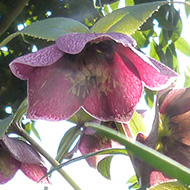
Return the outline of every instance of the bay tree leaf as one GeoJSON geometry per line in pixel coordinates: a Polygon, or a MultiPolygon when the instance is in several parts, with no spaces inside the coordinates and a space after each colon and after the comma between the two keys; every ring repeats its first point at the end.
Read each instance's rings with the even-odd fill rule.
{"type": "Polygon", "coordinates": [[[123,33],[128,35],[132,35],[135,31],[137,31],[142,24],[146,22],[146,21],[154,12],[158,10],[158,7],[162,5],[168,3],[165,1],[159,1],[161,2],[144,3],[131,6],[128,6],[114,11],[106,16],[102,18],[96,23],[94,25],[91,29],[91,32],[99,32],[103,33],[110,32],[118,32],[123,33]]]}
{"type": "Polygon", "coordinates": [[[167,182],[161,183],[157,185],[151,187],[147,190],[168,190],[166,189],[171,190],[189,190],[190,188],[176,181],[171,181],[173,182],[167,182]]]}
{"type": "Polygon", "coordinates": [[[110,173],[110,169],[111,163],[113,156],[108,156],[110,157],[107,157],[101,160],[98,164],[97,168],[98,170],[101,174],[102,175],[106,178],[110,180],[111,178],[110,173]]]}

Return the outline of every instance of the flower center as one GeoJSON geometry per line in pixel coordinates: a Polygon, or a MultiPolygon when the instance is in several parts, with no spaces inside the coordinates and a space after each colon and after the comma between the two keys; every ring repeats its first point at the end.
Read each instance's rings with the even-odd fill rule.
{"type": "Polygon", "coordinates": [[[112,48],[112,46],[108,40],[107,42],[91,43],[88,44],[82,52],[76,55],[71,55],[67,54],[66,56],[69,61],[69,65],[72,69],[72,73],[68,75],[68,77],[72,85],[71,89],[68,91],[75,95],[82,97],[83,99],[88,95],[90,94],[91,89],[96,88],[97,88],[98,93],[98,97],[100,97],[100,93],[103,92],[107,95],[107,93],[112,91],[112,86],[115,88],[118,84],[114,79],[113,81],[112,72],[109,66],[109,65],[113,63],[114,52],[112,48]]]}

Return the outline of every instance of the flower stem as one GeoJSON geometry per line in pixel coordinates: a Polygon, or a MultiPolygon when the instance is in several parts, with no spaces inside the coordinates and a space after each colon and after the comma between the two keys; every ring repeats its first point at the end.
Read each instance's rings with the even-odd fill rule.
{"type": "MultiPolygon", "coordinates": [[[[59,165],[59,163],[46,152],[35,140],[30,137],[30,135],[23,130],[21,131],[20,129],[20,135],[24,137],[35,149],[49,161],[53,167],[55,167],[59,165]]],[[[74,189],[75,190],[81,190],[81,189],[73,180],[62,168],[58,170],[57,170],[67,181],[74,189]]]]}

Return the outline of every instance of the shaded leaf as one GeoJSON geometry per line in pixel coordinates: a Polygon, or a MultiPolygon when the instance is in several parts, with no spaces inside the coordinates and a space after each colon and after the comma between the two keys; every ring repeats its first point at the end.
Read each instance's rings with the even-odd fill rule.
{"type": "Polygon", "coordinates": [[[190,169],[189,169],[181,164],[158,152],[153,149],[146,146],[141,143],[137,142],[132,142],[128,140],[125,136],[120,133],[117,132],[102,125],[100,125],[93,123],[86,123],[85,125],[96,130],[102,134],[117,141],[121,144],[127,147],[128,151],[129,150],[142,160],[151,166],[163,172],[172,178],[177,179],[183,183],[189,185],[190,185],[190,180],[189,182],[190,176],[190,169]]]}
{"type": "Polygon", "coordinates": [[[91,29],[91,32],[99,32],[103,33],[108,32],[118,32],[123,33],[129,35],[133,34],[136,30],[138,30],[141,25],[146,22],[146,21],[154,12],[158,10],[158,6],[160,6],[167,2],[165,1],[160,1],[162,2],[157,2],[142,4],[131,6],[130,6],[116,10],[106,16],[102,18],[96,23],[94,25],[91,29]]]}
{"type": "Polygon", "coordinates": [[[168,190],[166,189],[171,190],[189,190],[190,188],[189,188],[186,186],[176,181],[172,181],[174,182],[167,182],[156,185],[147,189],[152,190],[168,190]]]}
{"type": "Polygon", "coordinates": [[[11,115],[2,120],[0,120],[0,140],[1,138],[4,134],[8,128],[10,123],[11,123],[12,119],[13,119],[13,115],[11,115]]]}
{"type": "Polygon", "coordinates": [[[105,158],[99,162],[97,168],[98,170],[105,178],[110,179],[111,179],[110,173],[110,169],[111,163],[113,156],[110,156],[105,158]]]}

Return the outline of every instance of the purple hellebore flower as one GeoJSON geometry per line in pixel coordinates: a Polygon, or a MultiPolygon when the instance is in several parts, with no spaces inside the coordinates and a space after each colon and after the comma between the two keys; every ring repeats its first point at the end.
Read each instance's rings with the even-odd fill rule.
{"type": "MultiPolygon", "coordinates": [[[[181,89],[173,89],[162,94],[159,100],[159,132],[157,137],[156,132],[154,136],[150,133],[148,137],[147,137],[141,133],[138,134],[136,140],[148,146],[150,145],[151,138],[149,138],[150,136],[157,141],[156,150],[171,158],[189,168],[190,168],[190,88],[183,88],[181,89]]],[[[135,163],[137,170],[137,174],[139,178],[142,185],[150,184],[151,186],[168,181],[173,180],[167,176],[163,173],[149,166],[143,162],[136,159],[135,163]]],[[[151,146],[149,147],[156,148],[151,146]]]]}
{"type": "MultiPolygon", "coordinates": [[[[47,170],[45,166],[43,164],[42,159],[35,149],[34,149],[28,144],[23,141],[17,139],[11,138],[5,135],[4,134],[0,141],[0,184],[3,184],[7,182],[12,179],[18,170],[19,169],[28,177],[34,181],[37,182],[46,174],[47,174],[47,170]]],[[[39,182],[42,183],[48,184],[49,182],[48,178],[44,178],[39,182]]]]}
{"type": "Polygon", "coordinates": [[[28,80],[28,88],[29,106],[27,114],[29,119],[61,120],[68,119],[82,107],[86,111],[95,118],[105,121],[113,121],[124,122],[129,120],[132,116],[136,106],[140,99],[143,88],[142,82],[148,88],[152,90],[160,90],[166,87],[177,77],[176,73],[156,60],[146,56],[142,53],[134,48],[136,44],[135,40],[129,36],[119,33],[70,33],[62,36],[58,37],[55,44],[30,54],[19,57],[11,62],[10,67],[13,73],[19,78],[24,80],[28,80]]]}
{"type": "MultiPolygon", "coordinates": [[[[94,152],[102,150],[109,148],[117,148],[122,146],[117,142],[111,139],[109,139],[102,135],[98,133],[94,130],[89,128],[84,128],[83,134],[80,140],[79,145],[79,149],[82,154],[83,155],[94,152]]],[[[97,168],[98,163],[108,155],[97,155],[87,158],[86,160],[91,167],[97,168]]],[[[114,122],[105,122],[104,125],[111,128],[116,130],[116,127],[114,122]]]]}

